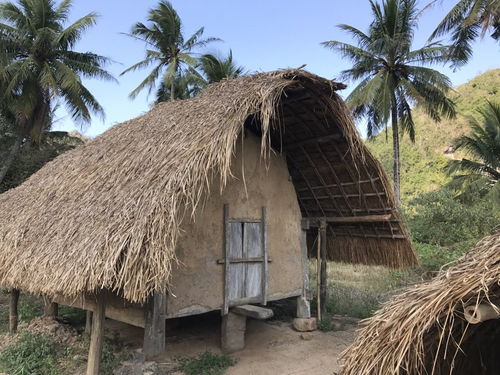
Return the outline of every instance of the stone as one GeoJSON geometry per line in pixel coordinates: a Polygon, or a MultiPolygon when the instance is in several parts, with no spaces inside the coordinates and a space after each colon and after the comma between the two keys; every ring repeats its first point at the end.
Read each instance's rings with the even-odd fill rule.
{"type": "Polygon", "coordinates": [[[297,297],[297,309],[296,314],[297,318],[311,318],[310,308],[310,304],[308,300],[303,296],[299,296],[301,297],[297,297]]]}
{"type": "Polygon", "coordinates": [[[227,315],[223,316],[222,320],[221,339],[221,346],[224,351],[231,353],[244,349],[245,345],[246,316],[236,314],[230,311],[227,315]]]}
{"type": "Polygon", "coordinates": [[[137,349],[132,352],[132,361],[138,363],[144,363],[145,361],[145,356],[142,349],[137,349]]]}
{"type": "Polygon", "coordinates": [[[302,340],[309,341],[313,339],[313,334],[308,332],[304,333],[303,332],[300,336],[302,340]]]}
{"type": "Polygon", "coordinates": [[[265,320],[273,317],[273,311],[270,309],[258,306],[252,305],[242,305],[234,307],[230,310],[236,314],[243,315],[255,319],[261,320],[265,320]]]}
{"type": "Polygon", "coordinates": [[[316,318],[295,318],[293,321],[293,325],[294,329],[300,332],[308,332],[313,331],[317,329],[317,322],[316,318]]]}

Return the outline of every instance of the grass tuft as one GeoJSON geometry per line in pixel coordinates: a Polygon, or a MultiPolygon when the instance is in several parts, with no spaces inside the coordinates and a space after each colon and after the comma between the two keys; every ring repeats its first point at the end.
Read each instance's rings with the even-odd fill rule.
{"type": "Polygon", "coordinates": [[[185,375],[221,375],[230,367],[236,365],[236,360],[231,358],[226,354],[218,355],[208,352],[206,352],[197,357],[183,357],[178,359],[181,366],[181,369],[185,375]]]}

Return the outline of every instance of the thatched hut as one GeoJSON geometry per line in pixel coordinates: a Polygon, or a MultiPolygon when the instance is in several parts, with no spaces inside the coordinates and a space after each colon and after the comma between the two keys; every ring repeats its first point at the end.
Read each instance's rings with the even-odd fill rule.
{"type": "Polygon", "coordinates": [[[322,238],[322,257],[338,261],[402,267],[414,264],[416,259],[404,225],[397,210],[390,184],[380,165],[362,143],[344,103],[335,91],[345,86],[299,70],[285,70],[240,78],[211,85],[200,95],[192,99],[159,104],[146,114],[112,128],[95,139],[49,163],[22,185],[0,196],[0,285],[46,296],[60,303],[75,305],[95,312],[94,321],[103,315],[146,328],[145,342],[160,350],[165,319],[219,310],[226,316],[233,306],[250,303],[263,305],[268,301],[304,295],[307,288],[306,234],[316,238],[319,226],[322,238]]]}
{"type": "Polygon", "coordinates": [[[500,374],[500,232],[481,240],[475,249],[463,257],[453,266],[441,272],[436,278],[413,288],[390,301],[374,316],[366,321],[366,326],[362,329],[353,345],[344,352],[342,375],[450,375],[495,375],[500,374]]]}

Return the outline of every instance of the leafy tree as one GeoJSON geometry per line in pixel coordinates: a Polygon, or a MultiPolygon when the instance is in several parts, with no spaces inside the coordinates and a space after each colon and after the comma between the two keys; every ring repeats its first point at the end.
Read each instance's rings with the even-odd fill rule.
{"type": "MultiPolygon", "coordinates": [[[[2,182],[0,182],[0,193],[4,192],[17,186],[22,183],[41,168],[48,162],[61,154],[74,148],[84,143],[83,137],[70,133],[59,131],[52,131],[45,134],[42,142],[36,147],[29,148],[23,146],[7,172],[2,182]]],[[[0,160],[3,156],[2,148],[2,141],[0,137],[0,160]]],[[[5,137],[7,141],[13,142],[12,134],[10,137],[5,137]]]]}
{"type": "Polygon", "coordinates": [[[500,105],[492,102],[488,102],[486,107],[479,111],[482,116],[482,123],[471,117],[469,125],[471,129],[471,133],[460,137],[455,140],[454,145],[455,150],[463,150],[472,157],[459,160],[453,160],[448,163],[448,172],[453,175],[452,187],[459,188],[462,192],[462,197],[467,198],[467,196],[476,193],[482,194],[490,193],[493,199],[496,203],[500,203],[500,105]]]}
{"type": "Polygon", "coordinates": [[[452,40],[455,47],[453,51],[454,58],[462,62],[468,60],[472,54],[472,48],[471,43],[480,36],[484,36],[488,32],[492,32],[491,36],[500,42],[500,0],[459,0],[456,4],[439,24],[431,36],[432,39],[446,34],[451,33],[452,40]]]}
{"type": "Polygon", "coordinates": [[[352,68],[341,72],[341,78],[360,82],[347,99],[356,116],[368,118],[368,135],[372,136],[386,126],[390,119],[392,126],[394,186],[398,203],[400,199],[400,169],[399,148],[400,126],[402,133],[407,132],[413,141],[415,137],[415,127],[412,115],[412,106],[419,105],[436,121],[440,121],[442,116],[455,117],[454,103],[445,96],[452,84],[444,74],[424,66],[437,63],[447,63],[451,48],[432,41],[417,50],[411,49],[419,14],[416,8],[416,0],[385,0],[380,3],[370,0],[373,18],[367,33],[348,25],[340,25],[339,28],[349,33],[356,41],[357,46],[337,41],[326,41],[321,44],[339,53],[353,62],[352,68]]]}
{"type": "Polygon", "coordinates": [[[175,99],[175,88],[176,82],[186,68],[195,68],[197,61],[192,55],[194,49],[206,46],[209,42],[219,41],[218,37],[202,39],[204,28],[200,28],[190,37],[186,40],[182,32],[182,23],[180,17],[170,3],[165,0],[161,0],[156,8],[149,10],[148,20],[149,25],[139,22],[132,27],[131,33],[125,34],[135,39],[145,42],[147,46],[145,59],[126,69],[123,74],[155,65],[149,74],[130,95],[131,99],[136,97],[140,91],[147,88],[151,92],[160,77],[164,86],[170,86],[170,101],[175,99]]]}
{"type": "Polygon", "coordinates": [[[57,6],[54,0],[18,0],[18,3],[8,2],[0,3],[0,48],[3,52],[0,62],[0,87],[2,91],[2,113],[13,119],[16,129],[16,140],[0,172],[0,183],[3,179],[23,141],[30,143],[40,143],[42,136],[51,126],[51,114],[56,100],[60,99],[66,106],[74,120],[84,123],[90,122],[92,113],[103,116],[103,109],[91,93],[82,83],[81,78],[97,78],[111,81],[115,79],[103,68],[109,59],[90,52],[77,52],[73,49],[86,30],[95,25],[97,17],[95,13],[88,14],[66,27],[72,4],[72,0],[64,0],[57,6]]]}

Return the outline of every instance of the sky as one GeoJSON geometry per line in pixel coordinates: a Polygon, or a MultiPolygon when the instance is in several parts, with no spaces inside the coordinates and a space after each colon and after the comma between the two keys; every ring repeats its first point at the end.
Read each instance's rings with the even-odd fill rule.
{"type": "MultiPolygon", "coordinates": [[[[306,70],[330,79],[336,78],[341,70],[349,68],[349,62],[319,44],[323,41],[336,40],[352,43],[351,38],[335,26],[342,23],[351,25],[365,31],[371,20],[369,0],[171,0],[182,20],[186,38],[203,26],[205,30],[204,36],[221,38],[222,42],[214,43],[195,53],[213,53],[225,56],[231,48],[235,61],[249,72],[269,71],[288,67],[295,68],[306,64],[306,70]]],[[[154,99],[154,91],[149,97],[145,91],[133,100],[127,96],[146,76],[150,71],[144,70],[119,76],[123,70],[144,58],[145,45],[122,34],[130,31],[134,22],[145,21],[148,10],[157,5],[157,0],[75,0],[69,23],[90,12],[98,12],[98,24],[87,32],[75,49],[79,51],[90,51],[110,58],[113,62],[106,68],[118,79],[118,83],[89,80],[84,82],[103,107],[106,115],[104,119],[94,118],[91,123],[83,128],[73,122],[64,110],[59,110],[53,130],[76,130],[90,137],[96,136],[115,124],[131,119],[147,111],[154,99]]],[[[469,64],[457,71],[441,66],[435,67],[448,75],[454,85],[458,85],[489,69],[500,67],[500,46],[487,36],[474,44],[474,56],[469,64]]],[[[422,14],[415,37],[414,48],[422,47],[428,37],[456,0],[443,0],[435,6],[422,14]]],[[[347,81],[348,88],[340,94],[346,97],[355,84],[347,81]]],[[[426,5],[430,0],[421,0],[420,7],[426,5]]]]}

